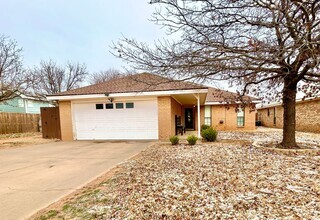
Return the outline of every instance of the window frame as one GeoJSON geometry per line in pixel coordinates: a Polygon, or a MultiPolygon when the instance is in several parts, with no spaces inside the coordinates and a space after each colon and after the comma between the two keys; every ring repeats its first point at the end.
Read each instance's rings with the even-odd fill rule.
{"type": "Polygon", "coordinates": [[[124,103],[120,102],[119,103],[115,103],[115,109],[124,109],[124,103]],[[118,107],[119,104],[121,107],[118,107]]]}
{"type": "Polygon", "coordinates": [[[34,106],[34,102],[31,100],[27,100],[27,107],[29,108],[33,108],[34,106]]]}
{"type": "Polygon", "coordinates": [[[113,109],[114,109],[114,103],[107,103],[106,102],[105,107],[106,110],[113,109]],[[108,105],[112,105],[112,108],[107,107],[108,105]]]}
{"type": "Polygon", "coordinates": [[[211,105],[205,105],[204,114],[204,124],[210,126],[212,125],[212,119],[211,121],[212,116],[212,112],[211,112],[212,110],[211,105]],[[205,113],[209,113],[208,115],[205,113]]]}
{"type": "Polygon", "coordinates": [[[102,103],[97,103],[95,104],[96,106],[96,110],[103,110],[104,108],[104,104],[102,103]],[[102,108],[98,108],[98,104],[99,106],[102,105],[102,108]]]}
{"type": "Polygon", "coordinates": [[[237,127],[244,127],[245,125],[245,108],[243,107],[242,109],[242,107],[238,109],[237,114],[237,122],[236,120],[237,124],[237,127]],[[238,115],[241,114],[240,116],[238,115]]]}
{"type": "Polygon", "coordinates": [[[125,108],[128,109],[133,109],[134,107],[134,102],[126,102],[125,104],[125,108]],[[132,104],[132,107],[129,107],[126,105],[131,104],[132,104]]]}
{"type": "Polygon", "coordinates": [[[22,99],[18,99],[18,107],[22,108],[25,107],[25,101],[22,99]]]}

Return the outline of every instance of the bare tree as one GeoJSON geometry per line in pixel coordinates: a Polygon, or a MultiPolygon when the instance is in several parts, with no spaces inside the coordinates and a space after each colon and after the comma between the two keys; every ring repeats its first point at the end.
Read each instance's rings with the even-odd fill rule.
{"type": "Polygon", "coordinates": [[[118,70],[114,69],[112,69],[111,68],[107,70],[94,73],[89,76],[89,83],[92,84],[96,84],[108,81],[114,79],[124,76],[125,75],[118,70]]]}
{"type": "Polygon", "coordinates": [[[21,56],[22,48],[18,47],[16,42],[3,35],[0,35],[0,102],[5,101],[11,99],[15,97],[25,89],[28,81],[28,78],[23,68],[22,59],[22,54],[21,56]]]}
{"type": "Polygon", "coordinates": [[[119,43],[114,45],[115,55],[132,64],[134,68],[141,70],[152,71],[159,74],[186,80],[190,79],[203,80],[228,80],[230,85],[238,87],[242,95],[249,94],[277,99],[282,99],[284,110],[283,140],[281,144],[283,148],[297,148],[295,133],[296,122],[295,117],[296,112],[295,103],[297,90],[302,90],[308,97],[320,93],[320,73],[319,69],[320,57],[320,0],[180,0],[152,0],[151,3],[158,4],[160,8],[153,15],[154,22],[167,28],[169,34],[181,35],[179,40],[158,42],[152,47],[129,38],[122,39],[119,43]]]}
{"type": "Polygon", "coordinates": [[[68,62],[65,68],[65,81],[63,90],[66,91],[76,88],[78,88],[81,84],[85,80],[89,73],[87,70],[87,68],[86,64],[82,63],[83,64],[78,63],[74,63],[68,62]]]}
{"type": "Polygon", "coordinates": [[[66,66],[61,66],[57,65],[54,61],[50,60],[51,61],[41,61],[40,66],[35,68],[30,71],[33,77],[33,83],[32,87],[33,93],[37,96],[44,97],[49,94],[54,94],[73,89],[78,88],[85,79],[88,73],[87,69],[85,64],[73,63],[67,63],[66,66]]]}

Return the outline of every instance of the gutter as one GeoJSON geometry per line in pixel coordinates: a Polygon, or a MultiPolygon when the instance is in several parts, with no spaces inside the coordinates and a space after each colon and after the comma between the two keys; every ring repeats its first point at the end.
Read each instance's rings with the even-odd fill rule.
{"type": "Polygon", "coordinates": [[[124,97],[148,96],[163,96],[170,95],[185,94],[204,93],[208,93],[208,89],[195,89],[191,90],[176,90],[160,91],[142,92],[122,93],[112,93],[98,94],[78,95],[63,95],[65,96],[57,95],[47,96],[47,100],[51,101],[58,100],[64,100],[83,99],[102,98],[107,97],[111,98],[124,97]]]}

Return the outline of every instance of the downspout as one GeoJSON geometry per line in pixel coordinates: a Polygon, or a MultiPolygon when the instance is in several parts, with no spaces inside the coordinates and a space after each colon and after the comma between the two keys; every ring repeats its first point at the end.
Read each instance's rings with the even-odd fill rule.
{"type": "Polygon", "coordinates": [[[25,110],[25,113],[28,113],[28,108],[27,103],[28,105],[27,100],[28,99],[23,99],[24,106],[25,110]]]}
{"type": "Polygon", "coordinates": [[[224,105],[225,110],[224,123],[224,130],[226,130],[226,113],[227,109],[224,105]]]}

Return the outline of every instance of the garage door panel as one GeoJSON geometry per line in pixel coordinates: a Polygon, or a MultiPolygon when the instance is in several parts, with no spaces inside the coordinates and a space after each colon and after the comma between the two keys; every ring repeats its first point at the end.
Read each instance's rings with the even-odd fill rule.
{"type": "Polygon", "coordinates": [[[157,100],[153,100],[151,101],[138,101],[134,102],[134,108],[130,109],[104,109],[96,110],[95,104],[100,104],[98,103],[79,103],[73,104],[74,120],[76,136],[78,140],[110,139],[158,139],[158,123],[157,100]]]}

